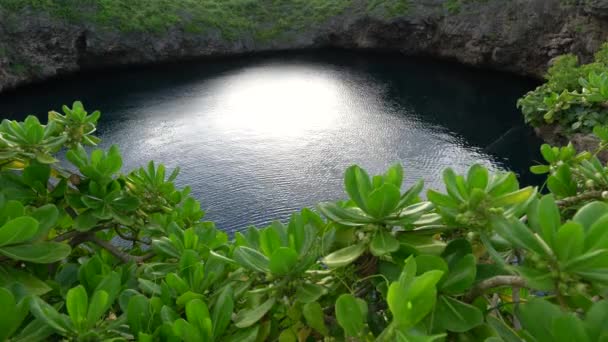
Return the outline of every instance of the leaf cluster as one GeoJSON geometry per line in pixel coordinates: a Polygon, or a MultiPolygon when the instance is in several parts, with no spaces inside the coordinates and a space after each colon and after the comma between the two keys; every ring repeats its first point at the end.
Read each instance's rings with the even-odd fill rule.
{"type": "Polygon", "coordinates": [[[573,55],[566,55],[558,57],[547,73],[547,82],[527,94],[519,100],[517,105],[522,111],[527,122],[536,127],[555,124],[562,128],[566,135],[580,132],[589,134],[595,126],[608,124],[608,60],[605,56],[608,52],[608,43],[595,55],[595,61],[589,64],[579,65],[578,58],[573,55]]]}

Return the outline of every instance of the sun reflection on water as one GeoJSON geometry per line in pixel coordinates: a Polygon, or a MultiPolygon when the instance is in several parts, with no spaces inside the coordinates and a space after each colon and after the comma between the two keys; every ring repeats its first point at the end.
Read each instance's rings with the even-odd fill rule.
{"type": "Polygon", "coordinates": [[[215,124],[218,129],[235,133],[246,133],[276,138],[289,138],[300,137],[310,132],[320,129],[326,130],[332,127],[340,115],[341,102],[343,98],[340,93],[340,87],[337,80],[319,73],[309,73],[310,69],[304,71],[296,66],[273,68],[273,73],[255,68],[245,70],[233,75],[231,81],[223,83],[222,89],[218,89],[218,101],[221,105],[222,114],[215,117],[215,124]]]}

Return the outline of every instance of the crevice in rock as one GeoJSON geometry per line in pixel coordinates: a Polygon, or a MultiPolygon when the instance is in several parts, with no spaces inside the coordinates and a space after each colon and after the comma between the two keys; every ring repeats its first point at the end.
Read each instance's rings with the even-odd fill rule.
{"type": "Polygon", "coordinates": [[[75,41],[74,45],[77,55],[77,64],[81,67],[85,66],[86,62],[87,46],[87,31],[82,31],[75,41]]]}

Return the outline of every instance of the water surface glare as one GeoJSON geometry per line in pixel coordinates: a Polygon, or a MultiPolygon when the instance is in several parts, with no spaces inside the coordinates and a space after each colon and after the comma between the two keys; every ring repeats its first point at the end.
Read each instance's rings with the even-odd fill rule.
{"type": "Polygon", "coordinates": [[[179,185],[191,185],[193,195],[201,201],[208,218],[227,231],[241,230],[249,225],[263,225],[274,219],[286,219],[291,212],[320,201],[344,199],[342,180],[344,169],[353,164],[359,164],[371,173],[379,173],[395,162],[402,163],[406,172],[406,186],[423,177],[428,187],[441,188],[441,171],[449,165],[461,173],[474,163],[481,163],[493,169],[511,169],[518,173],[523,183],[535,182],[525,170],[537,156],[538,142],[522,124],[514,101],[533,86],[529,81],[511,76],[391,55],[328,51],[251,57],[82,74],[5,94],[0,99],[2,117],[22,119],[27,112],[44,117],[47,110],[80,99],[90,111],[97,109],[103,111],[97,132],[103,140],[102,147],[117,143],[123,154],[125,170],[146,164],[149,159],[181,168],[179,185]]]}

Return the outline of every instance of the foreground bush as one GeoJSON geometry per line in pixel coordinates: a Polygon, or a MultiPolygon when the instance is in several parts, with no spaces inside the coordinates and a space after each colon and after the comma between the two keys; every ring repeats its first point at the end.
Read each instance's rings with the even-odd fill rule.
{"type": "Polygon", "coordinates": [[[547,125],[556,124],[564,130],[565,135],[579,132],[588,134],[595,126],[608,124],[608,44],[605,44],[595,57],[595,61],[591,63],[580,65],[577,57],[573,55],[566,55],[558,57],[546,76],[547,82],[524,96],[518,102],[518,106],[522,111],[527,122],[536,127],[547,125]]]}
{"type": "MultiPolygon", "coordinates": [[[[117,147],[87,152],[82,145],[94,146],[99,140],[93,136],[100,113],[87,114],[79,102],[62,114],[51,112],[46,126],[30,115],[24,122],[2,121],[0,133],[0,340],[19,341],[62,340],[93,341],[311,341],[315,340],[418,341],[608,341],[608,303],[605,299],[608,282],[608,204],[602,202],[608,194],[608,170],[589,152],[576,154],[571,147],[559,148],[543,146],[542,152],[549,165],[534,166],[535,173],[547,173],[549,195],[540,195],[535,187],[520,187],[513,173],[492,174],[477,164],[462,176],[449,169],[444,171],[445,191],[428,190],[424,197],[422,180],[402,192],[404,176],[400,165],[393,166],[383,174],[372,177],[355,165],[346,170],[344,183],[348,201],[319,204],[315,210],[305,209],[292,215],[288,223],[275,222],[263,228],[235,234],[232,240],[210,222],[204,222],[199,203],[188,195],[189,189],[176,189],[173,182],[179,170],[167,174],[164,166],[153,163],[124,175],[121,171],[121,157],[117,147]],[[55,157],[64,148],[69,165],[63,166],[55,157]]],[[[595,129],[604,144],[608,141],[608,129],[595,129]]]]}

